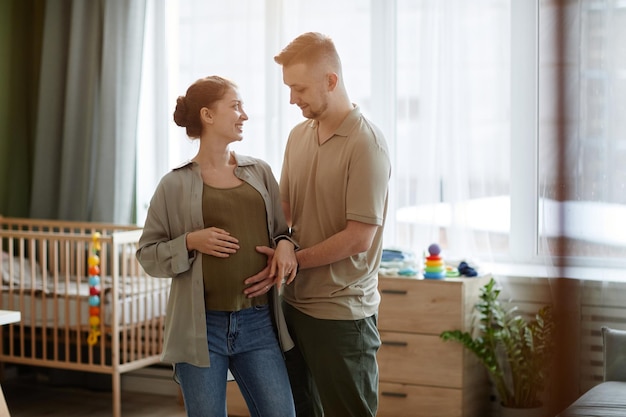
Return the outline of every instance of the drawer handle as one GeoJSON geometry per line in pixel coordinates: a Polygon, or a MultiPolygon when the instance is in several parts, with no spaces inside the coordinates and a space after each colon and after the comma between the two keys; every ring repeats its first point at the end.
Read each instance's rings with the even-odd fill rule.
{"type": "Polygon", "coordinates": [[[383,391],[381,394],[384,396],[393,397],[404,398],[408,397],[406,393],[390,392],[383,391]]]}
{"type": "Polygon", "coordinates": [[[397,290],[383,289],[382,292],[384,294],[404,295],[406,295],[408,291],[404,290],[397,290]]]}
{"type": "Polygon", "coordinates": [[[394,346],[408,346],[408,344],[407,342],[399,341],[384,341],[383,339],[382,344],[394,346]]]}

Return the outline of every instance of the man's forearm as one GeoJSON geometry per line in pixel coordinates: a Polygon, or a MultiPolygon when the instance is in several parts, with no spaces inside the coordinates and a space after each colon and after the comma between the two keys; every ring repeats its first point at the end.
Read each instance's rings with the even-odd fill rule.
{"type": "Polygon", "coordinates": [[[346,228],[325,240],[309,248],[302,248],[296,252],[296,256],[298,263],[298,269],[306,269],[331,264],[341,260],[365,251],[370,247],[374,236],[379,226],[352,221],[348,223],[346,228]]]}

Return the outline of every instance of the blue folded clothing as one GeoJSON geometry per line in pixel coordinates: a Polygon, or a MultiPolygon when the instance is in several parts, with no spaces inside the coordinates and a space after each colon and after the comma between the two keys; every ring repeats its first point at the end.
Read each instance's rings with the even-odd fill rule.
{"type": "Polygon", "coordinates": [[[467,262],[463,261],[459,263],[458,269],[459,273],[464,276],[470,277],[474,277],[478,275],[477,271],[473,268],[468,265],[467,262]]]}
{"type": "Polygon", "coordinates": [[[409,255],[404,252],[400,250],[387,249],[383,249],[381,260],[383,262],[391,262],[404,261],[408,258],[411,256],[409,255]]]}

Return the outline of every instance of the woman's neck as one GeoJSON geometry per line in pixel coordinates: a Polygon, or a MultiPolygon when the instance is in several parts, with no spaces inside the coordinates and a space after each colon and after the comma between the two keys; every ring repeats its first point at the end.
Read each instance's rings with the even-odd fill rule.
{"type": "Polygon", "coordinates": [[[211,169],[219,169],[225,167],[231,166],[235,163],[234,156],[227,145],[226,147],[220,146],[211,146],[207,145],[207,142],[201,142],[199,150],[196,156],[192,160],[200,165],[200,166],[211,169]]]}
{"type": "Polygon", "coordinates": [[[201,145],[200,149],[193,161],[199,164],[201,173],[202,180],[206,184],[216,188],[231,188],[240,185],[242,181],[235,175],[236,161],[234,154],[230,151],[228,147],[219,149],[211,149],[201,145]]]}

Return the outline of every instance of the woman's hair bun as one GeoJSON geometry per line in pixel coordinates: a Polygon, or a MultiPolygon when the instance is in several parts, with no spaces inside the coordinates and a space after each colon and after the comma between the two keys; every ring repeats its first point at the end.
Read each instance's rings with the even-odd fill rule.
{"type": "Polygon", "coordinates": [[[188,111],[187,107],[186,98],[183,96],[179,96],[176,101],[176,105],[173,117],[175,122],[178,126],[185,127],[187,126],[187,119],[188,121],[187,115],[188,111]]]}

